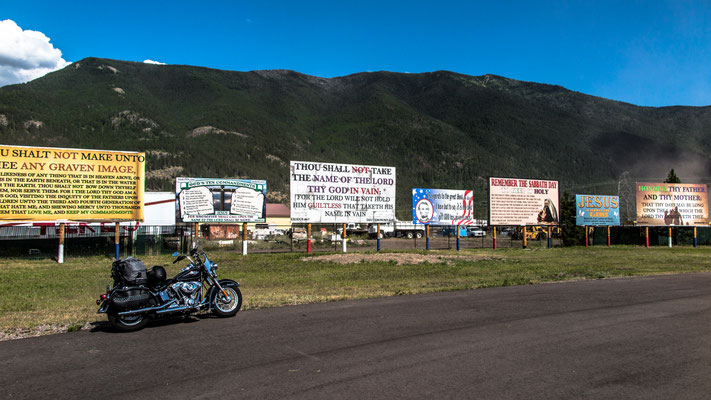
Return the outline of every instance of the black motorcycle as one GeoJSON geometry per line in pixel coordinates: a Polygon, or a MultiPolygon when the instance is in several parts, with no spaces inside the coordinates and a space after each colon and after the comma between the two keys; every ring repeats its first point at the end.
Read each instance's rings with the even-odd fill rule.
{"type": "Polygon", "coordinates": [[[132,331],[142,329],[147,323],[149,318],[161,316],[186,314],[206,310],[211,311],[219,317],[232,317],[241,309],[242,296],[237,282],[227,279],[218,280],[216,271],[218,267],[217,263],[211,262],[205,253],[193,248],[188,255],[172,254],[178,258],[172,263],[187,259],[191,262],[172,279],[166,279],[166,270],[158,265],[147,270],[143,261],[131,257],[115,261],[112,266],[113,289],[108,286],[105,294],[101,294],[97,303],[100,307],[97,313],[106,313],[112,326],[121,331],[132,331]]]}

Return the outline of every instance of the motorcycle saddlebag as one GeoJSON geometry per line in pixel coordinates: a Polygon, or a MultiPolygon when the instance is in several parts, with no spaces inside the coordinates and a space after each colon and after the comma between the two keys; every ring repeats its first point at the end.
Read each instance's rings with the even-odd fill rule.
{"type": "Polygon", "coordinates": [[[125,285],[144,285],[148,283],[147,271],[144,262],[132,257],[118,260],[114,262],[112,268],[114,274],[118,273],[125,285]]]}
{"type": "Polygon", "coordinates": [[[149,290],[141,287],[127,287],[123,288],[119,288],[115,289],[111,297],[110,306],[112,310],[117,311],[126,311],[126,310],[138,308],[149,305],[151,296],[149,290]]]}

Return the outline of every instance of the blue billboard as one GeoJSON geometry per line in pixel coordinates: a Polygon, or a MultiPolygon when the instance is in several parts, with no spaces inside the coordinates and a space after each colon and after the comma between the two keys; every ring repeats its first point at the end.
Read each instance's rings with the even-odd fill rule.
{"type": "Polygon", "coordinates": [[[619,200],[619,196],[597,195],[576,195],[576,225],[581,226],[609,226],[620,225],[619,200]]]}

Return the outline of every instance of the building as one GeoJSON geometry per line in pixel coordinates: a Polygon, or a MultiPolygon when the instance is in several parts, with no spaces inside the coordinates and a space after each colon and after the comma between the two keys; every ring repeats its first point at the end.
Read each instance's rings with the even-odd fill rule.
{"type": "MultiPolygon", "coordinates": [[[[280,204],[266,203],[266,222],[257,224],[253,223],[248,223],[248,234],[250,238],[254,238],[258,229],[260,233],[260,236],[273,235],[285,232],[291,227],[290,218],[290,210],[286,205],[280,204]]],[[[241,224],[211,224],[202,226],[201,231],[202,235],[209,239],[236,239],[240,238],[241,224]]]]}

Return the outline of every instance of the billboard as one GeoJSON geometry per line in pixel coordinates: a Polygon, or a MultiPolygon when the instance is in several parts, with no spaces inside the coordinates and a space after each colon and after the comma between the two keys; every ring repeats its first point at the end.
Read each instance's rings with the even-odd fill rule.
{"type": "MultiPolygon", "coordinates": [[[[120,221],[120,235],[132,235],[139,227],[142,228],[141,234],[149,235],[168,234],[175,234],[175,192],[144,192],[145,217],[144,221],[120,221]]],[[[60,222],[46,220],[48,221],[28,221],[0,222],[0,236],[4,239],[24,240],[29,238],[36,239],[59,238],[60,222]]],[[[65,225],[65,237],[70,238],[107,236],[113,238],[115,234],[115,222],[111,221],[93,222],[87,222],[67,221],[65,225]]]]}
{"type": "Polygon", "coordinates": [[[619,196],[597,195],[576,195],[576,225],[581,226],[613,226],[620,225],[619,196]]]}
{"type": "Polygon", "coordinates": [[[412,192],[412,219],[414,224],[439,225],[473,225],[475,222],[473,215],[473,190],[457,190],[429,189],[415,188],[412,192]]]}
{"type": "Polygon", "coordinates": [[[0,220],[54,221],[59,220],[127,220],[142,221],[144,217],[143,201],[145,182],[145,153],[132,152],[0,145],[0,220]]]}
{"type": "Polygon", "coordinates": [[[489,179],[489,223],[494,226],[517,225],[559,225],[559,198],[558,181],[511,178],[493,178],[489,179]]]}
{"type": "Polygon", "coordinates": [[[264,180],[194,178],[178,177],[176,181],[176,216],[179,221],[186,222],[225,223],[266,222],[266,206],[267,184],[264,180]]]}
{"type": "Polygon", "coordinates": [[[637,225],[670,226],[679,226],[684,225],[695,226],[708,225],[708,200],[706,184],[677,184],[636,182],[636,199],[637,225]]]}
{"type": "Polygon", "coordinates": [[[313,162],[290,161],[290,187],[291,223],[376,223],[389,222],[395,220],[396,168],[390,167],[313,162]]]}

